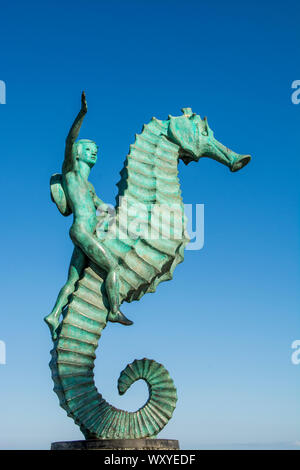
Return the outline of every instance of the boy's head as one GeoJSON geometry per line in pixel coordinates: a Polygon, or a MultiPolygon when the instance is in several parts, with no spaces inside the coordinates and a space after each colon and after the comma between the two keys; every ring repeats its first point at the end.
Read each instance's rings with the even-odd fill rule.
{"type": "Polygon", "coordinates": [[[73,145],[72,151],[74,156],[78,159],[83,161],[88,164],[91,168],[93,167],[97,160],[97,155],[98,147],[94,141],[87,139],[81,139],[76,142],[73,145]]]}

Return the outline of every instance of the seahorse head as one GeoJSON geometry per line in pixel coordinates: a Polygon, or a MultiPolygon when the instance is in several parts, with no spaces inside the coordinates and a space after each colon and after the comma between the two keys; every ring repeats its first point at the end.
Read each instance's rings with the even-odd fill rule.
{"type": "Polygon", "coordinates": [[[202,157],[206,157],[211,158],[229,167],[231,171],[237,171],[246,165],[251,159],[250,155],[239,155],[223,145],[214,138],[214,134],[209,126],[206,118],[203,119],[198,115],[192,112],[191,108],[182,108],[183,115],[178,117],[169,116],[168,138],[173,142],[180,146],[180,157],[186,165],[192,161],[197,161],[202,157]]]}

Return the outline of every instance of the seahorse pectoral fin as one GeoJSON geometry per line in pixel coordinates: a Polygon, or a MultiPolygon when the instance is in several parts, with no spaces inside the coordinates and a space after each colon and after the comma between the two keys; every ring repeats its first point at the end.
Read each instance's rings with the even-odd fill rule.
{"type": "Polygon", "coordinates": [[[69,207],[68,203],[62,184],[62,175],[60,174],[53,174],[50,179],[50,186],[51,198],[52,200],[56,205],[58,209],[62,215],[67,216],[71,214],[72,212],[71,208],[69,207]]]}
{"type": "Polygon", "coordinates": [[[50,314],[44,318],[45,323],[47,324],[50,330],[51,336],[53,341],[55,341],[57,338],[57,330],[60,324],[59,318],[52,313],[50,314]]]}

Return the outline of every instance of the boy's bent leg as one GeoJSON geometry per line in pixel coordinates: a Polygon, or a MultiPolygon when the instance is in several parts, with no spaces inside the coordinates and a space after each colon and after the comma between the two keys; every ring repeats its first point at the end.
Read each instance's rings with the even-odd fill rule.
{"type": "Polygon", "coordinates": [[[120,302],[119,299],[119,267],[113,255],[90,233],[81,225],[74,223],[70,230],[70,235],[74,244],[78,245],[85,254],[90,259],[98,266],[107,272],[106,284],[106,290],[110,306],[110,311],[108,319],[113,322],[118,322],[127,325],[131,325],[133,322],[126,318],[119,309],[120,302]]]}
{"type": "Polygon", "coordinates": [[[67,305],[69,296],[73,293],[75,289],[75,285],[79,278],[86,264],[86,256],[79,247],[75,246],[71,260],[68,273],[68,278],[66,283],[60,291],[58,295],[57,300],[54,307],[52,311],[48,316],[44,318],[50,329],[52,336],[53,340],[55,340],[57,336],[56,331],[59,325],[60,321],[59,321],[63,308],[67,305]]]}

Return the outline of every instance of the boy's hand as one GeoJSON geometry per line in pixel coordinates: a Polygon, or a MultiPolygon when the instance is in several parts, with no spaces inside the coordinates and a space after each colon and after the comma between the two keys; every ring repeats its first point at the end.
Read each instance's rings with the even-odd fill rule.
{"type": "Polygon", "coordinates": [[[81,110],[85,115],[87,112],[87,104],[85,92],[83,90],[81,97],[81,110]]]}

